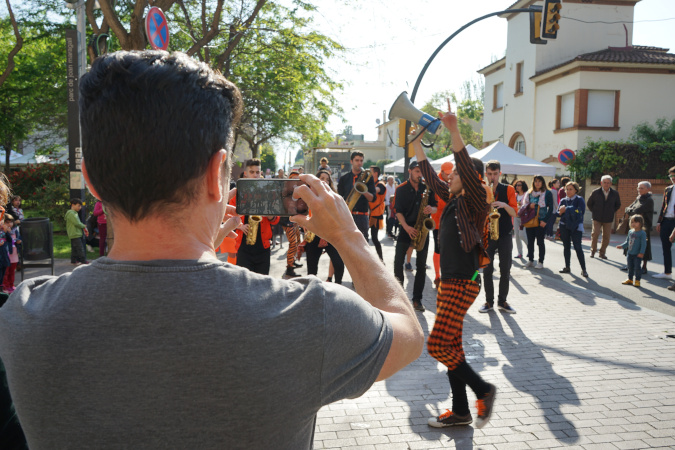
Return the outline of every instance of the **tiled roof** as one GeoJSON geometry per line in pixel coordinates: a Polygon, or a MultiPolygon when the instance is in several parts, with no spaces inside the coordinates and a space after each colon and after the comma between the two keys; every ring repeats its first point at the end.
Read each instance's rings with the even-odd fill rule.
{"type": "Polygon", "coordinates": [[[610,47],[606,49],[577,56],[573,59],[538,72],[533,76],[535,77],[548,72],[577,61],[588,62],[622,63],[653,64],[667,64],[671,65],[675,64],[675,54],[668,53],[668,49],[649,46],[631,46],[633,47],[622,48],[610,47]]]}

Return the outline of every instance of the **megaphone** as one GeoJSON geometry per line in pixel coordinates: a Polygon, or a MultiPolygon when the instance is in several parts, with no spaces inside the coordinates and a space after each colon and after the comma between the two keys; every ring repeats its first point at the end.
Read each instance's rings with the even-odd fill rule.
{"type": "Polygon", "coordinates": [[[440,130],[441,121],[439,119],[432,116],[421,111],[414,106],[409,99],[406,91],[403,91],[398,97],[390,109],[388,118],[389,120],[402,119],[410,121],[423,127],[427,127],[427,131],[436,135],[440,130]]]}

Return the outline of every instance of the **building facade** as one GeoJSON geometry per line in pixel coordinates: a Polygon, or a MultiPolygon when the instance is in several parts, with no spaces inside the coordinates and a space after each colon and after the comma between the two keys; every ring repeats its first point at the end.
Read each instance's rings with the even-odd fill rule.
{"type": "MultiPolygon", "coordinates": [[[[548,40],[546,45],[534,45],[529,42],[529,14],[505,14],[508,24],[506,56],[479,71],[485,78],[485,108],[482,138],[486,144],[499,140],[529,157],[557,166],[560,174],[566,170],[556,159],[562,149],[580,150],[588,139],[620,140],[629,138],[634,126],[643,122],[653,123],[660,118],[675,119],[675,109],[667,93],[675,91],[675,55],[662,48],[632,45],[634,7],[641,0],[564,0],[557,40],[548,40]]],[[[524,8],[534,5],[543,5],[543,1],[519,0],[508,9],[524,8]]]]}

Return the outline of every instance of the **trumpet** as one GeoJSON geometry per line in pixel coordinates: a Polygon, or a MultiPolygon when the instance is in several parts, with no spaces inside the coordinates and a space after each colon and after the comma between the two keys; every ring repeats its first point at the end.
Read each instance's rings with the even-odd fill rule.
{"type": "Polygon", "coordinates": [[[249,229],[248,234],[246,238],[246,245],[255,245],[257,238],[257,233],[259,224],[263,218],[260,216],[254,215],[249,217],[248,221],[249,229]]]}
{"type": "Polygon", "coordinates": [[[363,170],[359,175],[355,183],[346,200],[349,210],[352,211],[359,199],[363,193],[367,192],[367,184],[371,177],[372,176],[370,170],[363,170]]]}

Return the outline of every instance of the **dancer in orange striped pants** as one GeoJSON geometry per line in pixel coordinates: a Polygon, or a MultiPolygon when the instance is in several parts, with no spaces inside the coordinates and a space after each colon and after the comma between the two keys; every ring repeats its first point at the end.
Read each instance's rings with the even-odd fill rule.
{"type": "Polygon", "coordinates": [[[483,164],[480,160],[469,157],[458,129],[456,116],[452,113],[448,102],[449,113],[441,114],[441,120],[451,135],[456,165],[447,182],[438,177],[426,158],[418,136],[412,142],[420,168],[429,188],[447,204],[441,216],[439,229],[440,257],[440,281],[437,296],[437,311],[435,323],[427,344],[429,354],[447,367],[452,395],[452,410],[448,410],[437,417],[429,418],[428,425],[435,427],[446,427],[471,424],[473,420],[468,405],[466,389],[467,384],[477,396],[477,415],[476,426],[480,428],[489,422],[496,393],[496,387],[484,381],[466,362],[462,342],[463,321],[468,309],[474,302],[480,290],[480,281],[478,270],[489,262],[485,248],[485,225],[491,195],[488,188],[482,183],[483,164]]]}

